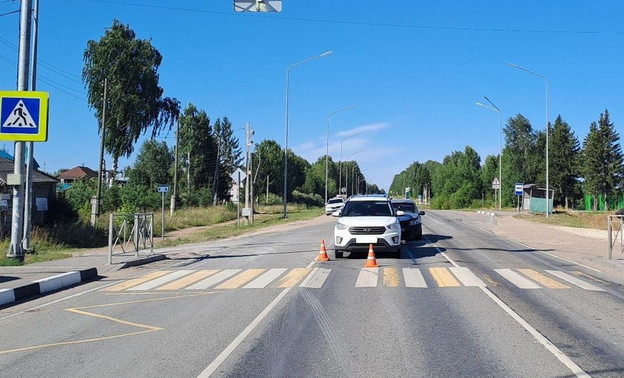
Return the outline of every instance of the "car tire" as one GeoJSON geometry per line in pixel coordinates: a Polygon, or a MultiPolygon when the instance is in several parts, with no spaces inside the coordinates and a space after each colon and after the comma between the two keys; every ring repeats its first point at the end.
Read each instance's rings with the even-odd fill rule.
{"type": "Polygon", "coordinates": [[[334,251],[334,255],[335,259],[338,259],[343,258],[343,254],[344,252],[343,250],[339,250],[335,249],[334,251]]]}

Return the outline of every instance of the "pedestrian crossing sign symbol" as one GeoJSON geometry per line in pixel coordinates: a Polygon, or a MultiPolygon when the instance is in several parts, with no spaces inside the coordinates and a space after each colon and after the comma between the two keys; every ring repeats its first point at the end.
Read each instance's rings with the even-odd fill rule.
{"type": "Polygon", "coordinates": [[[22,141],[43,142],[47,141],[48,135],[47,131],[49,95],[47,92],[27,91],[0,91],[0,140],[5,141],[22,141]]]}

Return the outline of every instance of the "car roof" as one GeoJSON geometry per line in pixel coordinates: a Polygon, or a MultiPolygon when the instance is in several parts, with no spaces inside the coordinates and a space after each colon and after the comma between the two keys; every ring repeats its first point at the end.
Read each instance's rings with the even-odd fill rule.
{"type": "Polygon", "coordinates": [[[389,201],[389,198],[383,195],[355,195],[350,197],[348,200],[351,201],[378,201],[382,200],[385,201],[389,201]]]}

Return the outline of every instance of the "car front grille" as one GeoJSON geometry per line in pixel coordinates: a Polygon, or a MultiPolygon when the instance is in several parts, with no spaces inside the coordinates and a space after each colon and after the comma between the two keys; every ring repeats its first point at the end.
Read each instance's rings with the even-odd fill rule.
{"type": "Polygon", "coordinates": [[[384,234],[386,230],[386,228],[382,226],[382,227],[377,226],[375,227],[367,227],[363,226],[365,227],[350,227],[349,230],[350,234],[355,235],[377,235],[384,234]]]}

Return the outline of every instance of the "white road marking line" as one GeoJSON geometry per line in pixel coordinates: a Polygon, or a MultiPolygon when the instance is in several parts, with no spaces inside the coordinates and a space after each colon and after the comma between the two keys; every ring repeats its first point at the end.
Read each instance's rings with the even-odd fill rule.
{"type": "Polygon", "coordinates": [[[572,261],[561,257],[544,251],[540,251],[540,252],[550,256],[575,265],[580,266],[587,269],[600,273],[602,273],[600,270],[572,261]]]}
{"type": "MultiPolygon", "coordinates": [[[[533,327],[499,298],[487,287],[479,287],[483,292],[516,321],[526,330],[542,345],[575,374],[578,378],[592,378],[586,372],[559,349],[533,327]]],[[[449,257],[445,254],[442,255],[453,265],[457,266],[457,264],[449,257]]]]}
{"type": "Polygon", "coordinates": [[[301,284],[300,287],[311,288],[321,288],[328,276],[331,271],[331,269],[318,268],[314,268],[312,272],[305,279],[301,284]]]}
{"type": "Polygon", "coordinates": [[[488,286],[484,282],[473,273],[469,268],[465,267],[450,267],[451,272],[461,281],[464,286],[476,286],[483,287],[488,286]]]}
{"type": "Polygon", "coordinates": [[[550,270],[545,271],[559,278],[588,291],[606,291],[599,287],[584,281],[572,276],[560,271],[550,270]]]}
{"type": "Polygon", "coordinates": [[[402,269],[405,285],[406,287],[421,288],[427,288],[427,285],[422,274],[420,270],[416,268],[404,268],[402,269]]]}
{"type": "MultiPolygon", "coordinates": [[[[283,290],[249,325],[218,355],[198,377],[199,378],[206,378],[216,371],[220,366],[231,354],[244,340],[270,312],[286,295],[293,288],[290,287],[283,290]]],[[[313,261],[305,268],[307,269],[311,268],[316,263],[313,261]]]]}
{"type": "Polygon", "coordinates": [[[201,290],[206,289],[225,280],[226,279],[241,271],[243,269],[226,269],[222,271],[201,281],[186,288],[186,290],[201,290]]]}
{"type": "Polygon", "coordinates": [[[355,287],[376,287],[378,283],[379,272],[379,268],[361,268],[355,287]]]}
{"type": "Polygon", "coordinates": [[[175,271],[166,275],[144,283],[128,289],[126,290],[133,291],[143,291],[152,289],[178,279],[194,272],[194,270],[178,270],[180,271],[175,271]]]}
{"type": "Polygon", "coordinates": [[[494,269],[496,272],[512,283],[516,286],[521,289],[540,289],[541,287],[533,281],[526,278],[515,272],[510,269],[494,269]]]}
{"type": "Polygon", "coordinates": [[[203,378],[208,377],[216,371],[219,367],[230,355],[271,311],[286,295],[292,288],[286,288],[238,335],[207,367],[206,369],[199,374],[198,378],[203,378]]]}
{"type": "Polygon", "coordinates": [[[264,288],[288,270],[285,268],[274,268],[276,269],[271,269],[247,284],[242,287],[246,289],[251,288],[264,288]]]}

